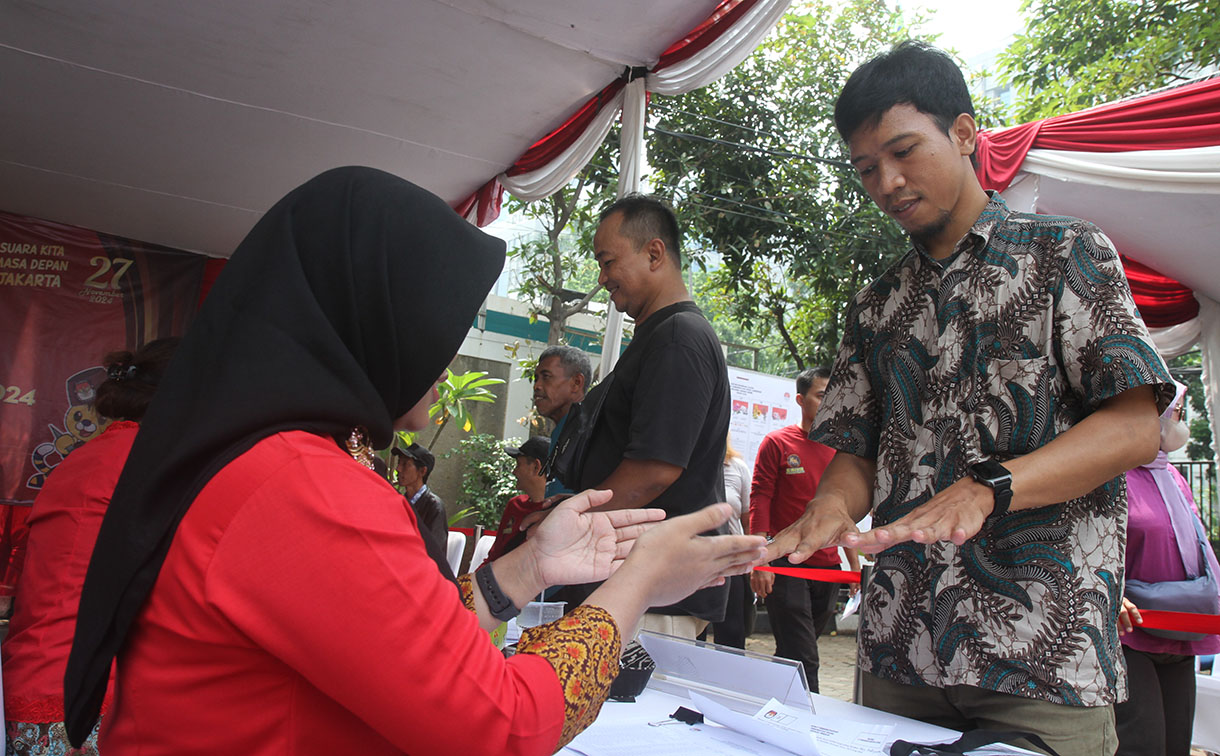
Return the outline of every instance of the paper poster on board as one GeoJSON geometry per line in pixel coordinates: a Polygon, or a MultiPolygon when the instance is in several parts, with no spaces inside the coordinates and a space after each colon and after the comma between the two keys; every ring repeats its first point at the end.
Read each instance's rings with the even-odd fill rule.
{"type": "Polygon", "coordinates": [[[736,450],[740,452],[752,471],[758,448],[766,435],[785,426],[800,423],[800,406],[796,402],[795,378],[780,377],[729,366],[728,371],[731,396],[730,442],[736,450]]]}

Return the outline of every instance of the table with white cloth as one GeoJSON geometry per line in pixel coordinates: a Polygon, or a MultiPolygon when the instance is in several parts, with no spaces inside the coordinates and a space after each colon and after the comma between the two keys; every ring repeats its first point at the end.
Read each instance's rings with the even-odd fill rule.
{"type": "MultiPolygon", "coordinates": [[[[648,688],[633,703],[607,702],[595,723],[558,753],[568,756],[627,756],[632,753],[650,756],[676,756],[680,754],[732,754],[736,756],[794,756],[791,752],[719,727],[703,726],[705,735],[723,745],[709,744],[709,738],[697,739],[682,730],[688,726],[669,719],[678,707],[696,708],[688,698],[648,688]]],[[[846,723],[892,726],[886,738],[887,747],[844,751],[819,745],[820,753],[824,756],[853,753],[869,756],[888,754],[888,743],[898,739],[923,743],[943,743],[958,740],[960,732],[816,694],[811,694],[815,715],[846,723]]],[[[971,754],[1027,754],[1031,752],[1008,746],[991,746],[971,754]]]]}

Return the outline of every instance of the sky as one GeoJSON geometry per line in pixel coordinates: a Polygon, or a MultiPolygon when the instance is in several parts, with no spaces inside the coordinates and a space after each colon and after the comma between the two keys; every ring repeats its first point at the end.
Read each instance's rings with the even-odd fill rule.
{"type": "Polygon", "coordinates": [[[922,28],[928,31],[940,34],[939,45],[946,48],[954,48],[965,61],[973,63],[973,59],[986,53],[997,52],[1005,47],[1013,35],[1024,28],[1019,15],[1020,0],[987,0],[986,4],[974,0],[914,0],[904,6],[911,8],[921,8],[932,13],[932,20],[922,28]]]}

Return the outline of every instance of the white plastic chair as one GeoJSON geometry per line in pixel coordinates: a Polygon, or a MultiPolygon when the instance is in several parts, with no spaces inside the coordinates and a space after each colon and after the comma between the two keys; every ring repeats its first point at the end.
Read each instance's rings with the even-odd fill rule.
{"type": "Polygon", "coordinates": [[[447,561],[453,573],[457,576],[460,566],[462,557],[465,549],[467,537],[464,533],[453,531],[448,532],[446,556],[447,561]]]}
{"type": "Polygon", "coordinates": [[[470,566],[468,571],[472,573],[482,565],[495,541],[495,537],[490,535],[482,535],[476,543],[471,559],[470,566]]]}

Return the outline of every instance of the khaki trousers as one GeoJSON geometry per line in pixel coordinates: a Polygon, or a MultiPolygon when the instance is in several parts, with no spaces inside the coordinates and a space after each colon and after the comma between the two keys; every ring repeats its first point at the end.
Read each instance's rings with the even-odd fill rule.
{"type": "MultiPolygon", "coordinates": [[[[1062,756],[1113,756],[1118,748],[1113,706],[1093,707],[1070,706],[1035,700],[965,685],[942,688],[898,684],[861,671],[862,703],[866,706],[963,732],[976,729],[1015,730],[1037,734],[1062,756]]],[[[1022,740],[1013,744],[1038,753],[1043,751],[1022,740]]]]}

